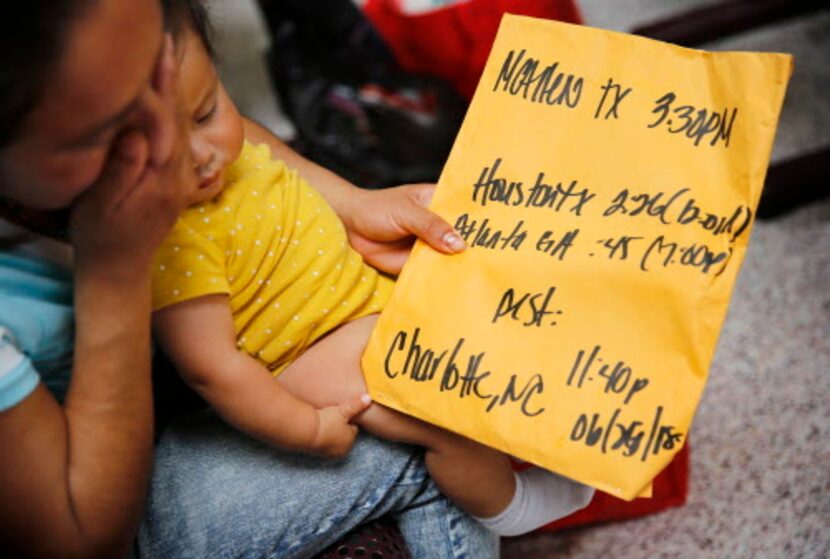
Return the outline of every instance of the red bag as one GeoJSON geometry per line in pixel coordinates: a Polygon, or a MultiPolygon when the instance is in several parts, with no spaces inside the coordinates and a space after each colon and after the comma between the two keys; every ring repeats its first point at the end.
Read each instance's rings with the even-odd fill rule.
{"type": "Polygon", "coordinates": [[[578,10],[572,0],[469,0],[427,12],[416,14],[405,14],[396,0],[368,0],[362,9],[382,36],[403,68],[412,73],[438,76],[451,83],[459,93],[468,99],[472,97],[485,64],[503,14],[508,13],[575,23],[583,22],[578,10]]]}
{"type": "Polygon", "coordinates": [[[587,507],[571,515],[542,527],[541,531],[550,532],[565,528],[608,521],[627,519],[652,514],[670,508],[681,506],[686,502],[688,486],[689,464],[689,442],[677,453],[671,462],[653,481],[652,498],[639,498],[629,502],[619,499],[607,494],[598,492],[587,507]]]}

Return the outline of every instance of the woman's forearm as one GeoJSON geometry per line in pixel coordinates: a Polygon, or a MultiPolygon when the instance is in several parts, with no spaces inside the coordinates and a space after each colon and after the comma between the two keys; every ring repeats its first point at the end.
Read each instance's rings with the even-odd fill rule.
{"type": "Polygon", "coordinates": [[[275,157],[283,159],[289,166],[298,170],[301,176],[323,195],[346,227],[352,247],[358,251],[367,263],[387,273],[398,274],[409,255],[409,251],[415,238],[421,239],[438,251],[449,254],[459,253],[465,249],[465,243],[451,225],[428,209],[434,190],[434,184],[413,184],[378,190],[361,189],[329,171],[295,153],[266,129],[251,121],[245,121],[245,138],[254,143],[264,143],[269,145],[275,157]]]}
{"type": "Polygon", "coordinates": [[[297,170],[302,177],[319,192],[341,217],[350,210],[346,207],[353,201],[355,193],[359,192],[358,188],[348,181],[297,153],[266,129],[257,123],[247,119],[243,119],[246,139],[253,144],[264,143],[270,147],[273,157],[282,160],[290,167],[297,170]]]}
{"type": "Polygon", "coordinates": [[[15,511],[4,510],[3,526],[13,525],[17,531],[8,544],[23,556],[114,557],[124,554],[135,532],[143,505],[152,452],[152,416],[149,332],[149,274],[145,272],[132,277],[110,278],[101,273],[78,266],[75,282],[76,338],[73,372],[63,408],[40,386],[32,396],[10,411],[0,430],[0,443],[4,448],[4,484],[13,482],[19,495],[4,495],[3,504],[15,503],[15,511]],[[14,441],[14,432],[23,434],[14,441]]]}
{"type": "Polygon", "coordinates": [[[107,277],[106,272],[79,268],[76,272],[75,304],[76,308],[76,339],[73,375],[65,405],[67,435],[68,485],[74,513],[82,532],[96,541],[131,537],[137,526],[143,506],[153,449],[153,418],[151,378],[150,321],[150,275],[148,269],[126,277],[107,277]]]}
{"type": "Polygon", "coordinates": [[[64,408],[60,406],[42,385],[16,406],[0,415],[0,550],[12,550],[11,557],[117,557],[124,554],[132,540],[141,513],[152,452],[152,417],[149,334],[149,273],[115,278],[78,266],[75,285],[76,331],[75,363],[64,408]]]}

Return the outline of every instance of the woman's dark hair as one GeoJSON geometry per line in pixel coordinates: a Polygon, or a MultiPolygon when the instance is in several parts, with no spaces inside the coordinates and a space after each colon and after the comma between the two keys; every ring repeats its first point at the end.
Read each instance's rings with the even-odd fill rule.
{"type": "MultiPolygon", "coordinates": [[[[86,9],[95,4],[96,0],[1,0],[0,5],[0,147],[4,147],[16,137],[24,119],[41,98],[46,81],[54,69],[68,31],[72,24],[86,9]]],[[[211,29],[205,3],[199,0],[161,0],[165,13],[168,28],[175,34],[179,33],[184,25],[188,25],[198,34],[209,54],[214,57],[211,41],[211,29]]]]}
{"type": "Polygon", "coordinates": [[[215,51],[212,43],[213,29],[211,25],[208,11],[204,0],[162,0],[167,29],[177,38],[185,28],[189,27],[197,34],[209,56],[215,59],[215,51]]]}
{"type": "Polygon", "coordinates": [[[93,4],[95,0],[24,0],[22,1],[3,1],[0,5],[0,147],[7,145],[16,137],[23,120],[40,99],[46,82],[54,67],[71,23],[93,4]]]}

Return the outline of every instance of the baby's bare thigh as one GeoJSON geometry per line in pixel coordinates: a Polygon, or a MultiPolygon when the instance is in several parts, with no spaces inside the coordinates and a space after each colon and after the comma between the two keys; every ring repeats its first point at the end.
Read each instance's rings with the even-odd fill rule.
{"type": "Polygon", "coordinates": [[[361,358],[378,315],[370,315],[342,325],[314,344],[278,376],[278,381],[293,394],[317,407],[336,405],[351,397],[366,391],[360,363],[361,358]]]}
{"type": "MultiPolygon", "coordinates": [[[[371,315],[345,324],[317,342],[279,376],[278,381],[293,394],[318,408],[339,404],[352,397],[366,392],[360,361],[378,315],[371,315]]],[[[461,448],[460,437],[442,429],[378,404],[374,404],[357,418],[357,423],[375,435],[392,440],[425,446],[432,449],[445,448],[461,448]]]]}

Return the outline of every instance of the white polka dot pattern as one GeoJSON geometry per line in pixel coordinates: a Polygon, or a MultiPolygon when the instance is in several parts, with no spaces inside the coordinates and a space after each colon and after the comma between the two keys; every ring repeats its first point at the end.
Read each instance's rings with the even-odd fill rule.
{"type": "Polygon", "coordinates": [[[345,322],[381,310],[392,291],[393,282],[364,263],[361,257],[348,245],[344,227],[326,201],[293,171],[278,161],[272,161],[267,147],[246,144],[241,157],[226,172],[226,187],[217,198],[185,212],[157,254],[154,281],[154,309],[204,295],[220,293],[228,295],[240,348],[261,361],[277,374],[315,340],[345,322]]]}

